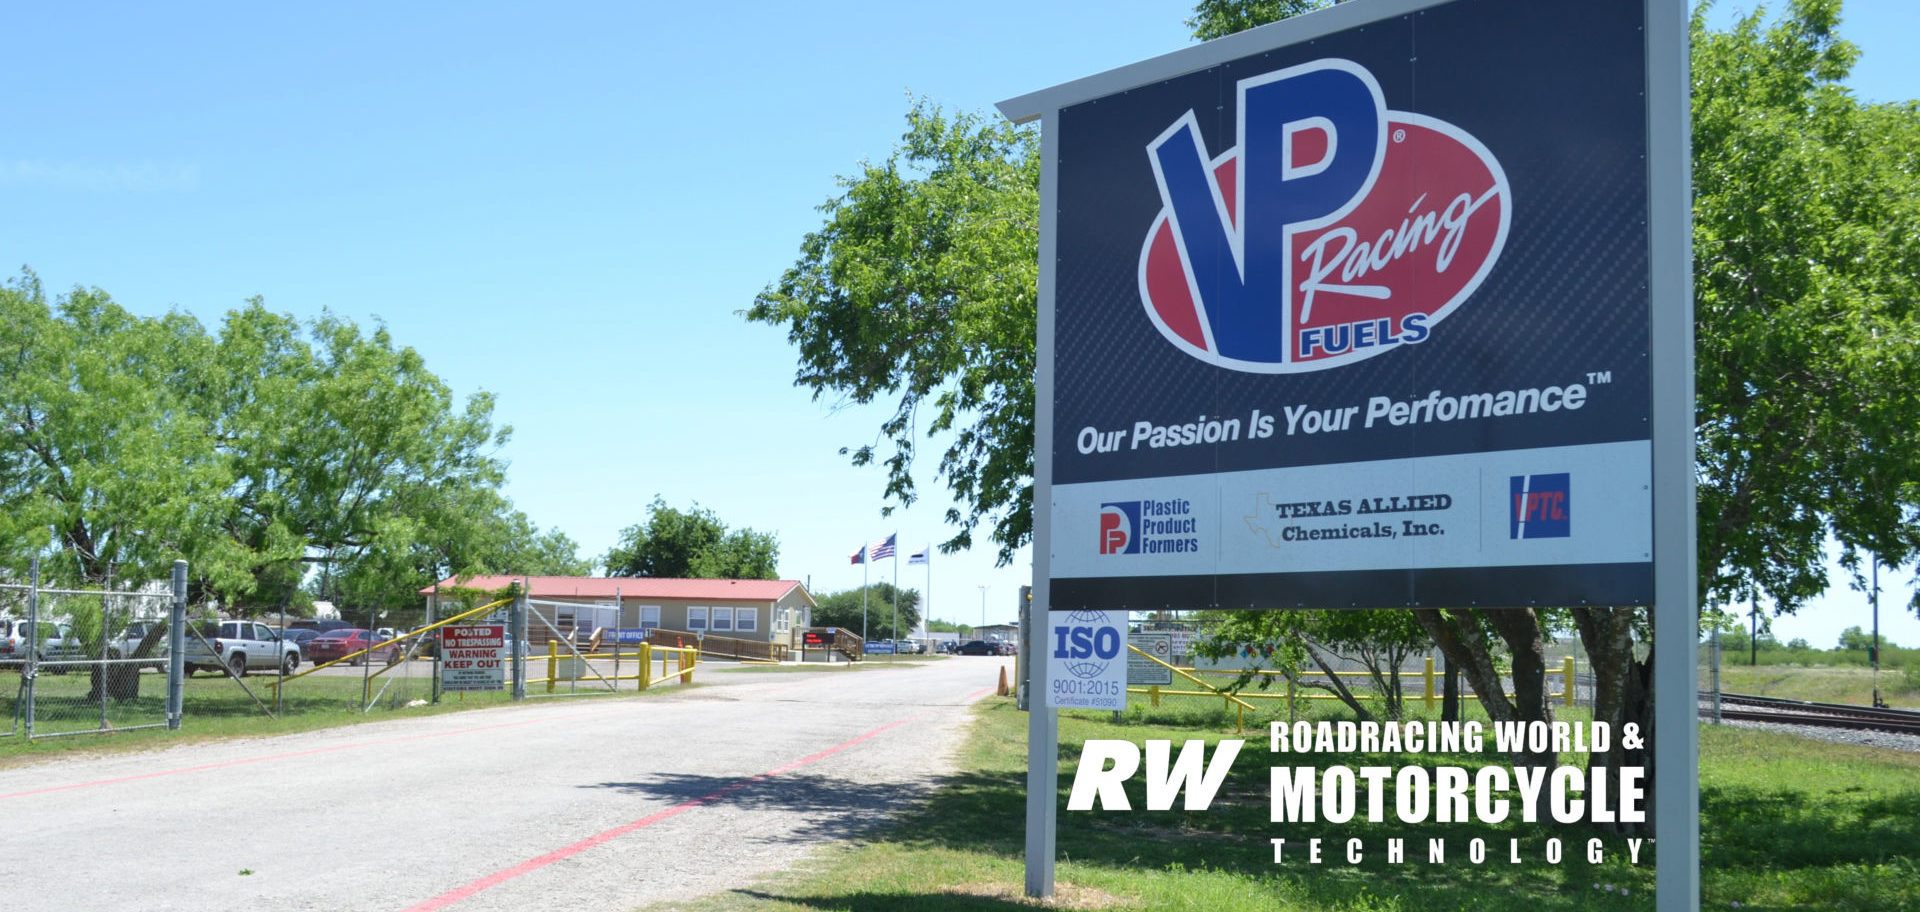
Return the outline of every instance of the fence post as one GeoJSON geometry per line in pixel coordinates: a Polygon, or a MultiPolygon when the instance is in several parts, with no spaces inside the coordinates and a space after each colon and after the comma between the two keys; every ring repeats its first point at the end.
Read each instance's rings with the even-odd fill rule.
{"type": "Polygon", "coordinates": [[[1436,696],[1435,687],[1435,662],[1433,657],[1430,655],[1425,657],[1423,674],[1424,684],[1424,700],[1425,708],[1430,711],[1434,708],[1436,696]]]}
{"type": "Polygon", "coordinates": [[[1289,713],[1289,726],[1296,721],[1296,683],[1294,675],[1290,673],[1286,676],[1287,688],[1286,696],[1289,713]]]}
{"type": "Polygon", "coordinates": [[[35,710],[35,680],[37,676],[39,653],[45,638],[38,617],[40,570],[40,559],[36,556],[30,560],[30,571],[27,616],[30,637],[21,644],[26,648],[26,657],[22,666],[22,703],[25,721],[25,737],[30,741],[34,736],[35,710]]]}
{"type": "Polygon", "coordinates": [[[546,692],[550,694],[554,692],[557,675],[557,663],[558,657],[556,641],[550,638],[548,643],[547,670],[546,692]]]}
{"type": "Polygon", "coordinates": [[[515,598],[509,610],[509,625],[513,632],[514,644],[509,660],[513,668],[512,683],[512,701],[522,701],[526,699],[526,680],[524,654],[526,647],[526,630],[525,615],[527,594],[524,588],[515,598]]]}
{"type": "Polygon", "coordinates": [[[184,677],[184,630],[186,611],[187,561],[177,559],[172,566],[172,603],[169,615],[169,642],[166,717],[168,730],[178,730],[182,724],[184,677]]]}
{"type": "Polygon", "coordinates": [[[1161,704],[1161,694],[1159,685],[1152,685],[1149,687],[1150,705],[1153,708],[1159,708],[1161,704]]]}
{"type": "Polygon", "coordinates": [[[640,646],[639,655],[639,689],[643,691],[650,688],[651,680],[651,668],[652,648],[650,643],[643,641],[640,646]]]}
{"type": "Polygon", "coordinates": [[[1564,672],[1565,692],[1564,701],[1565,705],[1571,707],[1576,705],[1575,670],[1575,658],[1570,655],[1564,658],[1564,672]]]}

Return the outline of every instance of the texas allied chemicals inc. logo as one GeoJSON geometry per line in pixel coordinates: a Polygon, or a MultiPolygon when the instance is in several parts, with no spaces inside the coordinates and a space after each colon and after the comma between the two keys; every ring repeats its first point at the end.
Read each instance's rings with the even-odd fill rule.
{"type": "Polygon", "coordinates": [[[1146,147],[1164,205],[1145,238],[1139,266],[1140,292],[1149,317],[1170,342],[1202,361],[1245,372],[1292,373],[1335,367],[1426,340],[1444,318],[1468,299],[1490,271],[1505,242],[1511,216],[1510,190],[1500,165],[1479,140],[1449,123],[1414,113],[1389,110],[1373,74],[1351,60],[1325,59],[1242,80],[1238,83],[1237,145],[1209,157],[1193,111],[1182,116],[1146,147]]]}
{"type": "Polygon", "coordinates": [[[1099,512],[1098,531],[1098,553],[1103,555],[1193,553],[1198,551],[1197,524],[1191,501],[1183,499],[1104,502],[1099,512]]]}
{"type": "Polygon", "coordinates": [[[1508,509],[1510,539],[1571,538],[1571,508],[1570,473],[1511,476],[1508,509]]]}

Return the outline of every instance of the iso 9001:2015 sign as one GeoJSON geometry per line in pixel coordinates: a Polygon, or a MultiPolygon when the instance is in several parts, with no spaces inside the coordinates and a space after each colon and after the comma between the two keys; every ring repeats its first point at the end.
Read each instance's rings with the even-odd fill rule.
{"type": "Polygon", "coordinates": [[[1327,607],[1433,605],[1648,604],[1653,593],[1645,67],[1641,4],[1457,0],[1058,109],[1050,561],[1052,607],[1327,607]]]}
{"type": "Polygon", "coordinates": [[[1035,615],[1047,618],[1048,628],[1045,640],[1048,690],[1044,705],[1058,708],[1120,710],[1126,709],[1129,659],[1126,649],[1126,611],[1083,610],[1071,612],[1051,612],[1035,615]]]}

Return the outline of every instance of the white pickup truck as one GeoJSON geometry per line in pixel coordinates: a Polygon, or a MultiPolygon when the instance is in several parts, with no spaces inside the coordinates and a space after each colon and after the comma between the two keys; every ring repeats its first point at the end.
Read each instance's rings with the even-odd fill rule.
{"type": "Polygon", "coordinates": [[[186,674],[190,676],[197,671],[223,668],[237,678],[251,670],[279,671],[290,675],[300,664],[300,651],[294,643],[280,639],[271,627],[262,623],[240,620],[192,622],[186,632],[183,657],[186,674]]]}

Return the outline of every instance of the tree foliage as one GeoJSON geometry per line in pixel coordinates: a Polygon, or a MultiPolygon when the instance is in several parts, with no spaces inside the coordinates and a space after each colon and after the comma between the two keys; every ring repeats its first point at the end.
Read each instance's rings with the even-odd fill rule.
{"type": "Polygon", "coordinates": [[[195,592],[239,614],[309,606],[309,567],[323,565],[334,583],[326,593],[348,602],[407,601],[439,572],[485,570],[527,523],[499,493],[505,466],[493,453],[510,432],[492,425],[492,397],[477,393],[461,407],[416,351],[395,343],[383,326],[369,332],[331,313],[305,323],[271,311],[257,298],[227,315],[216,334],[179,311],[148,319],[128,313],[101,290],[81,288],[49,301],[37,277],[28,272],[0,287],[0,554],[11,564],[38,554],[55,575],[98,584],[113,564],[117,580],[163,579],[172,559],[187,558],[195,592]]]}
{"type": "Polygon", "coordinates": [[[854,465],[881,460],[887,469],[883,514],[918,499],[913,470],[919,440],[951,436],[936,469],[959,505],[945,516],[958,531],[940,547],[947,552],[971,546],[975,526],[988,522],[1003,565],[1030,536],[1037,261],[1038,150],[1036,132],[970,114],[950,115],[921,100],[909,112],[906,136],[889,158],[841,181],[842,194],[821,207],[826,223],[802,241],[799,261],[760,294],[745,315],[748,320],[786,327],[801,360],[795,383],[843,403],[889,402],[893,411],[880,427],[882,441],[850,448],[854,465]]]}
{"type": "Polygon", "coordinates": [[[730,530],[714,513],[695,504],[686,512],[668,506],[658,495],[649,507],[648,521],[623,529],[619,541],[603,559],[610,575],[626,577],[776,579],[779,542],[774,534],[757,532],[749,528],[730,530]]]}
{"type": "Polygon", "coordinates": [[[817,597],[817,606],[812,615],[814,627],[837,627],[857,632],[865,630],[868,639],[892,639],[909,635],[917,628],[920,617],[920,594],[915,589],[899,589],[887,582],[876,582],[863,587],[825,594],[817,597]],[[898,605],[898,625],[896,629],[894,609],[898,605]]]}
{"type": "Polygon", "coordinates": [[[1858,568],[1863,552],[1897,565],[1915,556],[1920,544],[1915,508],[1920,480],[1920,294],[1920,116],[1913,103],[1863,105],[1842,84],[1859,52],[1839,36],[1840,0],[1797,0],[1775,21],[1758,9],[1722,32],[1705,28],[1703,9],[1692,21],[1700,563],[1703,589],[1726,597],[1762,590],[1787,612],[1826,588],[1824,541],[1838,538],[1848,566],[1858,568]]]}

